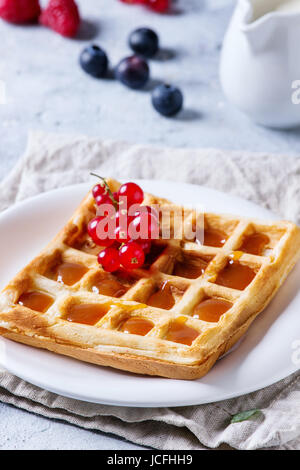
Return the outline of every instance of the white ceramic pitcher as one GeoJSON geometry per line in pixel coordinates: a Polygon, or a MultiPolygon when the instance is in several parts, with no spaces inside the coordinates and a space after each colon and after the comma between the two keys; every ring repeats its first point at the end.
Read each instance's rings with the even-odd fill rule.
{"type": "Polygon", "coordinates": [[[300,0],[239,0],[234,14],[225,37],[222,52],[220,68],[220,76],[222,87],[227,98],[241,110],[247,114],[256,122],[265,126],[277,128],[290,128],[300,125],[300,108],[299,99],[294,99],[297,89],[300,85],[300,0]]]}

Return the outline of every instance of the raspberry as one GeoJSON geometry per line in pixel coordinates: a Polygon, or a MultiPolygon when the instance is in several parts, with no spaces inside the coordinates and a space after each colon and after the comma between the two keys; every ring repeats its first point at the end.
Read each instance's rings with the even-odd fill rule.
{"type": "Polygon", "coordinates": [[[147,0],[121,0],[121,2],[129,4],[140,4],[147,3],[147,0]]]}
{"type": "Polygon", "coordinates": [[[162,13],[168,11],[170,7],[170,0],[147,0],[147,2],[146,2],[151,9],[157,12],[162,13]]]}
{"type": "Polygon", "coordinates": [[[40,23],[44,25],[49,27],[60,34],[67,37],[74,37],[78,30],[80,23],[80,18],[78,8],[74,0],[50,0],[48,6],[42,13],[40,17],[40,23]]]}
{"type": "Polygon", "coordinates": [[[38,19],[40,13],[40,9],[39,0],[0,0],[0,17],[6,21],[19,24],[20,23],[32,22],[38,19]]]}

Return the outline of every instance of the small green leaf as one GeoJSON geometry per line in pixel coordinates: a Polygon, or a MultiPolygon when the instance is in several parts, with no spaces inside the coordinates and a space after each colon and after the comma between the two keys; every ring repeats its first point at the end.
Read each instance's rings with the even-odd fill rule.
{"type": "Polygon", "coordinates": [[[257,409],[251,409],[253,410],[249,410],[238,413],[232,416],[231,423],[231,424],[244,421],[249,419],[254,416],[259,415],[261,412],[261,410],[257,409]]]}

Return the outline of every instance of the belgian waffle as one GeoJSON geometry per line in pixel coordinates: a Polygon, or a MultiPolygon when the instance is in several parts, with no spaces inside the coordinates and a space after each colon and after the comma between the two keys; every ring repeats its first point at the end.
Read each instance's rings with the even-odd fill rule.
{"type": "MultiPolygon", "coordinates": [[[[96,364],[138,373],[181,379],[196,379],[206,374],[220,356],[230,349],[246,331],[254,319],[268,304],[300,257],[300,230],[296,225],[285,221],[272,223],[232,216],[207,213],[201,214],[191,209],[186,210],[182,222],[188,231],[200,219],[204,234],[203,245],[196,240],[174,235],[175,219],[181,216],[180,208],[165,200],[146,193],[144,205],[158,204],[162,214],[173,213],[169,238],[155,241],[143,267],[128,273],[122,271],[112,274],[105,273],[96,260],[100,248],[94,245],[87,233],[87,224],[95,214],[94,197],[89,193],[66,225],[53,241],[10,282],[0,295],[0,334],[10,339],[96,364]]],[[[116,191],[120,185],[117,181],[108,180],[111,191],[116,191]]],[[[162,231],[164,220],[163,215],[160,223],[162,231]]]]}

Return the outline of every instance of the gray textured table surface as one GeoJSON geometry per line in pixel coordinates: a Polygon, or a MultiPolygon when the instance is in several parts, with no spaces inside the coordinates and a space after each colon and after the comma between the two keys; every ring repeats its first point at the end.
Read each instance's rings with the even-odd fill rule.
{"type": "MultiPolygon", "coordinates": [[[[159,15],[148,12],[142,8],[123,5],[117,0],[79,0],[84,21],[79,38],[75,40],[67,40],[40,26],[14,27],[0,21],[0,80],[5,83],[6,101],[0,105],[0,180],[8,173],[24,150],[29,129],[40,129],[58,132],[76,132],[107,138],[171,146],[212,147],[300,154],[300,131],[274,131],[256,126],[225,101],[218,80],[218,65],[222,41],[235,1],[231,0],[178,0],[173,15],[159,15]],[[151,25],[160,35],[163,50],[159,59],[151,61],[152,81],[146,90],[137,92],[125,89],[122,85],[110,79],[95,80],[82,73],[77,63],[79,54],[84,45],[92,41],[100,44],[107,50],[112,65],[130,53],[127,44],[127,34],[137,26],[151,25]],[[185,110],[173,119],[161,118],[152,108],[150,103],[151,89],[158,79],[177,83],[183,90],[185,97],[185,110]]],[[[0,449],[135,449],[139,447],[110,436],[83,430],[61,423],[52,421],[0,404],[0,449]]]]}

